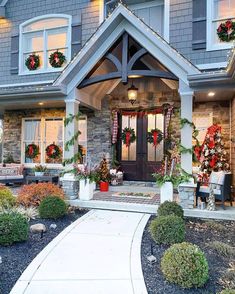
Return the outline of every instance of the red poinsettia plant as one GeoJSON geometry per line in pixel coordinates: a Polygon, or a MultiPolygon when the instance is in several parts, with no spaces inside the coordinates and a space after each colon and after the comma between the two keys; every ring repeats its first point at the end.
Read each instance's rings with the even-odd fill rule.
{"type": "Polygon", "coordinates": [[[217,34],[220,40],[224,42],[230,42],[230,41],[235,39],[235,22],[231,20],[227,20],[226,22],[221,23],[217,29],[217,34]]]}

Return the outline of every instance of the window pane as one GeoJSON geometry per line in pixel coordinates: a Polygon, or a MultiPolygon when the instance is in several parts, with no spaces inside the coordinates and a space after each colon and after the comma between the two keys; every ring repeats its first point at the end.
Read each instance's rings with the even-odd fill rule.
{"type": "MultiPolygon", "coordinates": [[[[127,147],[122,141],[122,160],[136,160],[136,141],[132,143],[127,147]]],[[[134,129],[135,133],[136,136],[137,132],[137,118],[136,116],[132,117],[123,115],[122,118],[122,130],[126,128],[126,127],[134,129]]]]}
{"type": "Polygon", "coordinates": [[[25,34],[23,40],[23,51],[25,52],[29,52],[42,51],[43,49],[43,36],[42,32],[39,32],[35,33],[25,34]]]}
{"type": "Polygon", "coordinates": [[[63,48],[67,47],[67,29],[66,31],[62,30],[64,31],[59,30],[59,31],[52,30],[47,32],[47,48],[50,49],[54,49],[63,48]]]}
{"type": "Polygon", "coordinates": [[[45,19],[35,22],[34,22],[24,27],[23,31],[26,32],[34,31],[35,30],[39,30],[48,29],[56,27],[64,26],[68,25],[68,19],[64,18],[47,18],[49,19],[45,19]]]}
{"type": "MultiPolygon", "coordinates": [[[[24,153],[25,151],[27,146],[31,144],[35,144],[35,145],[39,146],[39,151],[40,153],[41,139],[41,123],[40,119],[36,119],[34,120],[25,120],[24,126],[24,130],[23,135],[24,133],[23,147],[24,153]]],[[[36,158],[32,159],[25,156],[25,163],[40,163],[41,159],[39,154],[36,158]]]]}
{"type": "Polygon", "coordinates": [[[82,153],[82,155],[86,155],[87,153],[87,121],[85,117],[81,117],[80,119],[79,117],[78,128],[81,133],[78,138],[78,142],[80,150],[82,153]]]}
{"type": "Polygon", "coordinates": [[[51,144],[53,144],[57,145],[60,149],[60,153],[61,153],[60,157],[56,158],[52,158],[48,157],[45,153],[45,162],[48,163],[62,163],[62,161],[63,155],[62,157],[63,151],[63,120],[61,119],[46,119],[45,124],[45,149],[51,144]]]}
{"type": "Polygon", "coordinates": [[[221,18],[234,17],[235,15],[235,0],[215,0],[214,5],[214,18],[221,18]]]}

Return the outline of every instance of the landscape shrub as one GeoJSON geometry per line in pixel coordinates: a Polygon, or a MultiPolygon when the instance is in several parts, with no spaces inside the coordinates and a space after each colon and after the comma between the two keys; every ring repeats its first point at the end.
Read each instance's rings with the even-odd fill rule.
{"type": "Polygon", "coordinates": [[[49,218],[56,219],[61,217],[65,215],[67,211],[67,206],[64,200],[56,196],[48,196],[42,200],[39,206],[39,213],[41,218],[49,218]]]}
{"type": "Polygon", "coordinates": [[[16,198],[13,195],[10,189],[5,186],[0,186],[0,208],[7,208],[12,207],[14,206],[16,202],[16,198]]]}
{"type": "Polygon", "coordinates": [[[27,219],[19,213],[11,212],[7,213],[1,213],[0,216],[0,245],[7,246],[5,245],[10,245],[16,242],[19,242],[27,240],[28,236],[29,229],[29,225],[27,219]]]}
{"type": "Polygon", "coordinates": [[[151,222],[150,227],[150,232],[153,239],[156,243],[161,244],[169,244],[180,243],[184,241],[185,239],[185,226],[184,222],[182,218],[175,215],[170,215],[168,216],[162,216],[158,217],[151,222]]]}
{"type": "Polygon", "coordinates": [[[224,289],[224,290],[219,293],[221,294],[235,294],[235,289],[224,289]]]}
{"type": "Polygon", "coordinates": [[[33,206],[38,206],[43,199],[51,195],[57,196],[58,197],[62,199],[66,198],[65,197],[63,189],[56,185],[51,183],[40,183],[36,184],[24,185],[19,192],[17,199],[17,203],[26,207],[33,206]]]}
{"type": "Polygon", "coordinates": [[[198,246],[185,242],[179,244],[173,244],[170,248],[166,250],[161,260],[161,269],[165,277],[169,282],[177,284],[184,288],[201,287],[206,283],[209,277],[208,272],[208,263],[204,254],[198,246]]]}
{"type": "Polygon", "coordinates": [[[227,257],[231,257],[231,258],[235,257],[235,247],[230,246],[230,245],[223,242],[217,241],[214,241],[207,243],[207,246],[216,251],[217,254],[227,257]]]}
{"type": "Polygon", "coordinates": [[[226,231],[226,227],[222,224],[216,221],[208,220],[210,221],[206,221],[205,224],[208,229],[211,230],[222,231],[220,232],[225,231],[226,231]]]}
{"type": "Polygon", "coordinates": [[[184,214],[184,212],[181,206],[176,203],[177,202],[171,201],[164,201],[159,207],[157,211],[158,216],[167,216],[173,214],[178,216],[179,217],[183,218],[184,214]]]}

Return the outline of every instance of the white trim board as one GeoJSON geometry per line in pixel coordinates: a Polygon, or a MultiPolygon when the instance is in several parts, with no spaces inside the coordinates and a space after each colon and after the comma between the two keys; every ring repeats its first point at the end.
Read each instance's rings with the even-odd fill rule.
{"type": "Polygon", "coordinates": [[[8,84],[0,85],[0,88],[17,87],[23,86],[38,85],[47,84],[51,84],[55,81],[54,80],[50,80],[48,81],[44,81],[30,82],[20,83],[12,84],[8,84]]]}
{"type": "Polygon", "coordinates": [[[226,68],[227,66],[227,62],[217,62],[219,63],[215,63],[201,64],[196,64],[197,67],[202,70],[207,69],[215,69],[226,68]]]}
{"type": "Polygon", "coordinates": [[[8,0],[2,0],[0,4],[1,7],[3,7],[7,4],[8,0]]]}

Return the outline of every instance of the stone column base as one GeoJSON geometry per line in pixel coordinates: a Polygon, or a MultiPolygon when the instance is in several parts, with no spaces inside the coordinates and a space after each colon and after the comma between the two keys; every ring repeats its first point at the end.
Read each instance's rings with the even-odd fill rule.
{"type": "Polygon", "coordinates": [[[62,187],[66,196],[69,200],[73,200],[77,198],[78,198],[79,188],[79,181],[75,179],[73,174],[65,174],[63,178],[61,179],[62,185],[62,187]]]}
{"type": "Polygon", "coordinates": [[[186,183],[184,184],[180,184],[178,188],[179,194],[179,206],[180,204],[183,209],[193,209],[194,207],[194,199],[196,187],[198,185],[190,183],[186,183]]]}

